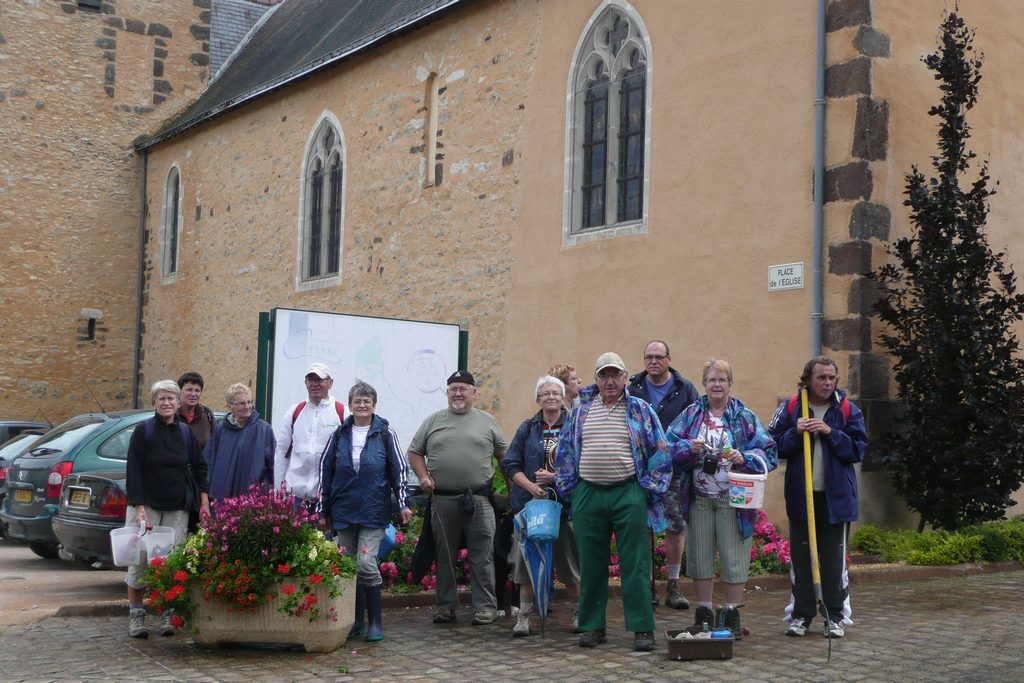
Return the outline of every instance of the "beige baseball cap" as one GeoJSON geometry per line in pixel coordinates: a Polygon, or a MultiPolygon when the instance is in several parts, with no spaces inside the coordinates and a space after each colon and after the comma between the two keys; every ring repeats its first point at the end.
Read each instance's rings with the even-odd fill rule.
{"type": "Polygon", "coordinates": [[[617,354],[613,352],[607,352],[600,355],[597,360],[595,368],[595,374],[599,374],[604,369],[608,367],[614,367],[622,372],[626,372],[626,367],[621,357],[617,354]]]}

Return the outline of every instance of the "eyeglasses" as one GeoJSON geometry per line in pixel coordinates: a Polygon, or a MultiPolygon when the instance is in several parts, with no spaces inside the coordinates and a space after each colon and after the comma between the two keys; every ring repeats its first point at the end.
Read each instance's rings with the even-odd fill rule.
{"type": "Polygon", "coordinates": [[[729,380],[726,378],[709,378],[704,380],[704,384],[729,384],[729,380]]]}
{"type": "Polygon", "coordinates": [[[649,362],[665,360],[669,356],[665,355],[644,355],[644,362],[649,362]]]}
{"type": "Polygon", "coordinates": [[[366,405],[373,406],[375,402],[370,398],[356,398],[350,402],[352,406],[361,405],[366,405]]]}
{"type": "Polygon", "coordinates": [[[459,387],[449,386],[447,390],[449,393],[456,394],[467,394],[472,392],[473,387],[459,387]]]}
{"type": "Polygon", "coordinates": [[[538,394],[538,398],[562,398],[563,394],[559,392],[555,391],[549,391],[538,394]]]}
{"type": "Polygon", "coordinates": [[[233,406],[246,406],[250,407],[254,406],[254,401],[250,400],[248,401],[243,401],[229,402],[228,405],[233,406]]]}
{"type": "Polygon", "coordinates": [[[179,399],[175,396],[165,396],[161,397],[158,397],[156,400],[157,403],[164,402],[177,402],[179,399]]]}

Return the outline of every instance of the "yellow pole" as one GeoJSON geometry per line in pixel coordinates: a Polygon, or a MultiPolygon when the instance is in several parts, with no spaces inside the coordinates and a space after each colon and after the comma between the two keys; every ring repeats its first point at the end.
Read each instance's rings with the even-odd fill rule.
{"type": "MultiPolygon", "coordinates": [[[[807,525],[808,531],[812,578],[816,600],[820,603],[822,599],[822,595],[819,558],[817,549],[813,491],[811,434],[806,429],[803,433],[806,505],[807,509],[807,525]]],[[[809,417],[808,397],[806,388],[801,388],[801,416],[805,419],[809,417]]]]}

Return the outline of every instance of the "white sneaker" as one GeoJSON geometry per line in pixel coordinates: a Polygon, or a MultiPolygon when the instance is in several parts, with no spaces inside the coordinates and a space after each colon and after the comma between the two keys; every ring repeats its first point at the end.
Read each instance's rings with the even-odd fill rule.
{"type": "Polygon", "coordinates": [[[514,637],[526,637],[531,635],[530,610],[520,610],[517,617],[517,621],[513,629],[512,633],[514,637]]]}
{"type": "Polygon", "coordinates": [[[830,621],[826,622],[823,635],[827,638],[840,638],[844,637],[845,633],[844,629],[840,623],[830,621]]]}
{"type": "Polygon", "coordinates": [[[797,637],[801,637],[806,634],[811,622],[811,619],[794,619],[791,623],[785,634],[786,636],[797,637]]]}

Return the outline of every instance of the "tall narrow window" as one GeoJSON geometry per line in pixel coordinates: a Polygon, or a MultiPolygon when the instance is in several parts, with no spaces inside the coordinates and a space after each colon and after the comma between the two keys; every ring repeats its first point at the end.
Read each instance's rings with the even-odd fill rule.
{"type": "Polygon", "coordinates": [[[172,168],[168,175],[165,190],[161,250],[161,273],[164,278],[173,278],[177,273],[178,241],[181,217],[180,205],[181,201],[181,188],[180,175],[177,168],[172,168]]]}
{"type": "Polygon", "coordinates": [[[611,0],[590,22],[577,51],[571,77],[567,121],[566,207],[563,240],[568,244],[584,239],[646,231],[647,146],[648,142],[650,50],[647,33],[632,8],[615,0],[611,0]]]}
{"type": "Polygon", "coordinates": [[[344,156],[343,143],[339,130],[333,122],[325,119],[317,128],[306,155],[301,228],[301,271],[300,288],[306,288],[336,284],[340,275],[343,236],[344,156]]]}
{"type": "Polygon", "coordinates": [[[437,159],[438,141],[438,101],[439,95],[438,76],[437,72],[431,72],[426,81],[425,103],[426,113],[426,123],[424,133],[425,138],[424,143],[425,166],[424,185],[429,187],[440,184],[440,179],[444,175],[438,173],[439,164],[437,159]]]}

